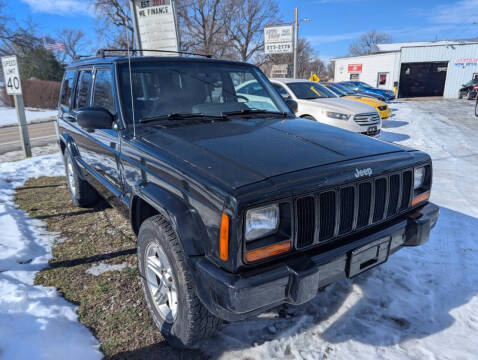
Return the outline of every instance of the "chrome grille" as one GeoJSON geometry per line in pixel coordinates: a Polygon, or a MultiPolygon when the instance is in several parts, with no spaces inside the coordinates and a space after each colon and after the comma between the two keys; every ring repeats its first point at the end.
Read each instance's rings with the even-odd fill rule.
{"type": "Polygon", "coordinates": [[[377,125],[380,121],[380,117],[378,113],[365,113],[363,114],[359,114],[354,116],[354,121],[358,124],[362,126],[364,126],[377,125]]]}
{"type": "Polygon", "coordinates": [[[409,169],[383,176],[379,176],[355,183],[346,185],[338,188],[330,189],[300,197],[296,199],[296,232],[297,236],[296,245],[298,249],[331,241],[338,237],[349,234],[390,219],[396,216],[410,208],[412,188],[412,170],[409,169]]]}

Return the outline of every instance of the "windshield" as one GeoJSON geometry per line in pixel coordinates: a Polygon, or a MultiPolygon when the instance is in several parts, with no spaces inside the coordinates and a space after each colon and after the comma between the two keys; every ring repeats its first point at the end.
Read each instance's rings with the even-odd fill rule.
{"type": "Polygon", "coordinates": [[[349,92],[345,90],[334,84],[324,84],[324,86],[331,90],[340,96],[346,96],[348,93],[349,92]]]}
{"type": "Polygon", "coordinates": [[[346,95],[352,95],[356,93],[352,90],[346,87],[341,85],[342,84],[334,84],[336,83],[330,85],[334,88],[332,89],[338,89],[336,90],[340,91],[346,95]]]}
{"type": "Polygon", "coordinates": [[[360,91],[356,88],[356,86],[350,83],[340,83],[339,85],[346,89],[352,93],[354,94],[360,91]]]}
{"type": "Polygon", "coordinates": [[[339,97],[330,90],[323,86],[317,83],[313,82],[297,82],[295,83],[288,83],[287,85],[292,91],[298,99],[309,99],[330,98],[334,98],[339,97]]]}
{"type": "Polygon", "coordinates": [[[210,63],[187,61],[177,61],[173,62],[136,62],[131,64],[132,72],[131,76],[133,86],[130,90],[130,77],[128,64],[122,64],[120,68],[120,88],[125,89],[121,94],[126,117],[126,123],[131,126],[134,112],[134,118],[136,123],[150,119],[165,117],[172,118],[170,114],[195,114],[208,116],[219,116],[224,113],[258,111],[283,112],[290,112],[287,106],[262,73],[253,66],[235,65],[212,62],[210,63]],[[245,91],[248,85],[253,85],[254,91],[245,91]],[[131,100],[131,89],[133,96],[133,104],[131,100]]]}
{"type": "Polygon", "coordinates": [[[355,84],[360,87],[368,89],[372,89],[372,86],[368,85],[367,83],[361,82],[356,82],[355,84]]]}

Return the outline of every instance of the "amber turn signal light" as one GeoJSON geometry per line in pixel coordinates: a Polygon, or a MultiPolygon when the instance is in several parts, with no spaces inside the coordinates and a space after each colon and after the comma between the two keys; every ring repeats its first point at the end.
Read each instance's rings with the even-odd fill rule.
{"type": "Polygon", "coordinates": [[[224,261],[228,260],[229,235],[229,216],[223,213],[222,216],[220,230],[219,251],[220,259],[224,261]]]}
{"type": "Polygon", "coordinates": [[[246,253],[246,262],[254,262],[266,258],[274,256],[290,251],[291,246],[289,241],[276,244],[267,247],[254,250],[246,253]]]}
{"type": "Polygon", "coordinates": [[[423,202],[427,201],[430,197],[430,191],[425,192],[413,198],[412,203],[412,207],[413,207],[423,202]]]}

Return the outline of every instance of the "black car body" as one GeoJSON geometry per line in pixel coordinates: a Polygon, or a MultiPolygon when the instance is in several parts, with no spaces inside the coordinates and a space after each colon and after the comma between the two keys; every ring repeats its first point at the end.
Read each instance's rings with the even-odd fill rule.
{"type": "Polygon", "coordinates": [[[476,78],[462,85],[462,86],[459,90],[458,97],[459,99],[464,98],[471,100],[476,98],[478,93],[478,78],[476,78]]]}
{"type": "MultiPolygon", "coordinates": [[[[124,57],[85,59],[68,67],[63,84],[58,122],[58,142],[73,175],[78,175],[77,186],[85,181],[130,219],[134,231],[138,234],[148,218],[158,214],[170,225],[178,239],[193,283],[192,289],[208,312],[218,318],[230,321],[244,319],[284,303],[301,304],[314,298],[320,288],[343,277],[352,277],[386,261],[389,256],[403,247],[420,245],[427,241],[438,216],[439,208],[428,201],[432,180],[432,163],[428,154],[293,116],[290,111],[257,113],[242,110],[226,116],[224,112],[208,116],[189,117],[179,115],[188,102],[158,89],[159,97],[148,102],[153,108],[165,98],[177,110],[164,119],[144,118],[132,127],[131,113],[138,115],[146,103],[145,95],[134,95],[134,101],[130,103],[132,91],[125,85],[129,59],[124,57]],[[252,218],[265,208],[277,213],[270,215],[277,227],[261,237],[246,242],[246,227],[253,226],[252,218]],[[414,187],[416,172],[420,173],[421,183],[414,187]]],[[[131,58],[132,66],[171,66],[180,69],[208,64],[217,69],[244,69],[255,72],[277,107],[287,109],[281,97],[253,65],[227,61],[195,58],[139,58],[131,58]]],[[[225,89],[210,88],[229,82],[224,76],[220,81],[209,80],[205,87],[218,96],[226,97],[225,89]]],[[[211,107],[209,103],[192,106],[203,110],[211,107]]],[[[237,105],[232,101],[214,105],[218,107],[237,105]]],[[[183,92],[197,93],[183,84],[183,92]]]]}

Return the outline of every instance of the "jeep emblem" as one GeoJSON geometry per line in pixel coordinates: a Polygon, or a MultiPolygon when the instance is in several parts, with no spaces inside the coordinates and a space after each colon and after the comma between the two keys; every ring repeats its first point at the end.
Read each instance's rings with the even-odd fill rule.
{"type": "Polygon", "coordinates": [[[366,168],[364,169],[356,169],[355,176],[355,178],[359,178],[361,177],[368,176],[370,177],[372,175],[373,171],[371,168],[366,168]]]}

